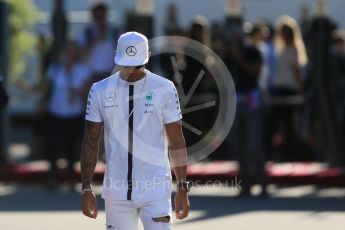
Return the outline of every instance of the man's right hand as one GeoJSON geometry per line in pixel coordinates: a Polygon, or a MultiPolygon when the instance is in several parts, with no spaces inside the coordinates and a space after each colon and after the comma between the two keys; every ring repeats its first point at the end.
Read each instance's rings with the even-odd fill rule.
{"type": "Polygon", "coordinates": [[[90,191],[88,191],[82,194],[81,203],[81,209],[84,215],[88,217],[96,219],[97,217],[98,212],[97,207],[97,202],[96,197],[94,193],[90,191]]]}

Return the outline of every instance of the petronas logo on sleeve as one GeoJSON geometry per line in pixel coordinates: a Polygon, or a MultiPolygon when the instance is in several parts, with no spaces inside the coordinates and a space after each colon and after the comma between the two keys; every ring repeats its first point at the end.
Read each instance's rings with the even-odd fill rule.
{"type": "Polygon", "coordinates": [[[146,97],[145,97],[147,101],[151,101],[153,98],[153,93],[154,92],[150,91],[146,94],[146,97]]]}

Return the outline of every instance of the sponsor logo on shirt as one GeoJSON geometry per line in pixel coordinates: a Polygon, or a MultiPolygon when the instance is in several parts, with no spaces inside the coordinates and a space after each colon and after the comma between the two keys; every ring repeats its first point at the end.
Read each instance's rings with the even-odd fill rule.
{"type": "Polygon", "coordinates": [[[115,92],[111,92],[107,93],[106,97],[106,101],[109,102],[114,102],[115,100],[115,92]]]}
{"type": "Polygon", "coordinates": [[[147,101],[151,101],[153,98],[153,92],[151,91],[149,91],[146,95],[145,97],[147,101]]]}

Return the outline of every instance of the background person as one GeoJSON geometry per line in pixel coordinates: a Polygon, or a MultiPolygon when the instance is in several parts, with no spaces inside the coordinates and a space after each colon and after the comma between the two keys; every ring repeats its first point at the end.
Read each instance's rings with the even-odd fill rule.
{"type": "MultiPolygon", "coordinates": [[[[276,71],[272,81],[271,97],[282,99],[284,101],[299,95],[303,95],[304,87],[304,81],[302,73],[302,69],[307,63],[307,56],[305,47],[299,27],[296,21],[292,18],[288,16],[284,16],[278,19],[277,23],[275,43],[275,47],[277,55],[276,71]]],[[[271,111],[269,117],[270,122],[269,129],[269,136],[271,140],[277,131],[283,133],[282,149],[286,151],[282,157],[285,158],[294,150],[290,149],[297,143],[296,137],[298,136],[295,130],[296,123],[295,119],[296,113],[299,103],[286,101],[282,104],[275,104],[271,106],[271,111]]]]}
{"type": "Polygon", "coordinates": [[[257,47],[257,42],[260,31],[252,26],[252,30],[248,30],[245,38],[232,41],[231,60],[227,59],[227,63],[231,63],[232,67],[238,71],[232,72],[237,92],[237,102],[236,115],[230,137],[230,145],[237,156],[240,166],[241,190],[239,196],[250,196],[252,187],[255,183],[259,183],[262,188],[261,195],[266,196],[266,186],[265,157],[263,145],[263,121],[262,106],[259,82],[263,61],[260,51],[257,47]]]}
{"type": "Polygon", "coordinates": [[[336,121],[338,141],[339,145],[339,157],[340,165],[344,167],[345,165],[345,145],[343,141],[345,134],[345,30],[339,29],[334,31],[332,37],[333,41],[331,53],[333,73],[329,76],[329,93],[332,98],[332,102],[329,103],[331,107],[336,121]]]}
{"type": "Polygon", "coordinates": [[[62,63],[55,63],[50,66],[47,73],[47,83],[46,92],[41,105],[41,112],[47,112],[48,116],[48,159],[51,165],[50,174],[50,179],[49,188],[55,189],[55,181],[57,178],[57,169],[56,162],[63,152],[68,161],[68,178],[72,186],[74,178],[74,164],[78,159],[77,155],[80,150],[82,135],[84,110],[86,98],[90,77],[90,71],[85,65],[81,63],[79,57],[80,53],[76,41],[69,41],[66,46],[62,63]]]}
{"type": "Polygon", "coordinates": [[[91,9],[92,19],[92,24],[87,27],[82,33],[79,41],[85,52],[85,56],[88,65],[92,72],[92,81],[95,82],[110,76],[112,71],[114,67],[113,58],[117,40],[119,35],[119,30],[117,27],[109,25],[107,21],[108,13],[108,8],[105,4],[100,2],[95,4],[91,9]]]}

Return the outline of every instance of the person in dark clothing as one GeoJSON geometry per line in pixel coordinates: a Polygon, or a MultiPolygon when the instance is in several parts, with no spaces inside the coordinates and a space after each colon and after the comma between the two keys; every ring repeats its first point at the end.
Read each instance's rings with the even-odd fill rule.
{"type": "Polygon", "coordinates": [[[345,146],[343,141],[345,136],[345,31],[339,29],[333,32],[333,44],[331,52],[332,56],[332,68],[333,70],[332,79],[329,80],[330,83],[329,92],[333,100],[329,103],[333,108],[335,119],[337,136],[339,136],[338,140],[339,146],[339,157],[340,165],[345,166],[345,146]]]}
{"type": "Polygon", "coordinates": [[[238,156],[240,168],[241,185],[242,189],[239,196],[249,196],[251,188],[254,183],[259,183],[262,187],[262,196],[266,195],[266,185],[265,158],[263,146],[263,124],[261,99],[258,81],[260,74],[263,60],[259,50],[254,44],[255,36],[261,31],[254,28],[253,30],[249,31],[248,37],[244,41],[240,40],[234,41],[232,43],[231,57],[226,58],[228,66],[230,62],[234,71],[232,72],[237,92],[237,112],[232,131],[230,135],[230,142],[233,149],[238,156]]]}

